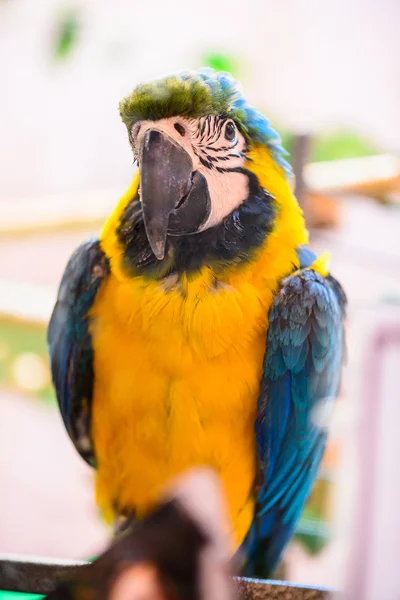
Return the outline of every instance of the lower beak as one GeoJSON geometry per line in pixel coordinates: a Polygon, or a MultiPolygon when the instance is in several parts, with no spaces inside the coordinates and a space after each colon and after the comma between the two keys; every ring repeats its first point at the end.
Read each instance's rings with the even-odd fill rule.
{"type": "Polygon", "coordinates": [[[167,235],[177,235],[195,233],[206,220],[210,211],[210,200],[206,181],[204,177],[197,172],[193,173],[193,165],[190,155],[177,143],[170,137],[164,133],[154,129],[150,129],[144,134],[140,152],[140,193],[146,234],[150,245],[157,259],[161,261],[164,257],[167,235]]]}

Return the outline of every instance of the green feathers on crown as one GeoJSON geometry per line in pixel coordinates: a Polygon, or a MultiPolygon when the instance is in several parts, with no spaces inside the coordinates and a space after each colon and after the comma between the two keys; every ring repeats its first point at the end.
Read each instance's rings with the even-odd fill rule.
{"type": "Polygon", "coordinates": [[[129,132],[136,122],[142,120],[156,120],[176,116],[192,118],[197,118],[209,115],[219,115],[228,116],[236,122],[249,144],[254,143],[264,144],[268,147],[277,163],[289,174],[292,170],[285,158],[288,154],[282,147],[280,137],[271,126],[268,119],[247,103],[236,80],[229,73],[217,72],[209,68],[205,68],[198,71],[187,71],[161,79],[138,85],[133,92],[122,100],[119,107],[121,118],[129,132]]]}

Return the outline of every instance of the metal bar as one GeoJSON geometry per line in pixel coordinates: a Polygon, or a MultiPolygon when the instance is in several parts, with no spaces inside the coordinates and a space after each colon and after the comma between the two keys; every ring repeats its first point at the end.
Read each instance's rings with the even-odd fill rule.
{"type": "MultiPolygon", "coordinates": [[[[381,420],[390,418],[395,424],[398,417],[396,390],[391,390],[392,403],[389,408],[384,406],[385,399],[382,389],[384,378],[384,352],[392,347],[400,348],[400,327],[397,320],[379,326],[372,334],[370,346],[367,351],[363,376],[363,409],[359,426],[358,458],[360,467],[358,498],[352,549],[347,584],[344,596],[347,600],[367,600],[375,597],[373,579],[382,581],[381,598],[394,598],[393,591],[398,588],[396,565],[398,561],[396,550],[390,542],[384,546],[377,545],[375,540],[377,526],[382,526],[376,489],[385,481],[378,477],[381,473],[382,451],[382,429],[381,420]],[[385,561],[385,568],[372,562],[374,545],[380,551],[383,547],[388,555],[385,561]]],[[[399,489],[390,471],[390,488],[385,492],[395,497],[399,489]]],[[[391,527],[395,532],[399,525],[397,513],[389,514],[391,527]]],[[[396,454],[396,445],[392,451],[392,443],[390,452],[396,454]]]]}
{"type": "MultiPolygon", "coordinates": [[[[81,561],[57,561],[44,559],[40,560],[17,556],[13,557],[0,556],[0,590],[5,590],[28,593],[47,594],[53,591],[59,580],[71,576],[76,569],[81,568],[88,563],[81,561]]],[[[244,578],[236,578],[240,600],[327,600],[332,590],[299,586],[286,582],[248,579],[244,578]]]]}

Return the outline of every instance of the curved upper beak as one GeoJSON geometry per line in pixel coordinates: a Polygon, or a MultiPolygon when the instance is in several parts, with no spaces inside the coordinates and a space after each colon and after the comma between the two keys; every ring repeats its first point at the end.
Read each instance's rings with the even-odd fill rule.
{"type": "Polygon", "coordinates": [[[193,165],[191,157],[178,143],[165,133],[155,129],[149,129],[144,133],[139,151],[140,173],[140,192],[144,222],[147,237],[153,252],[158,260],[164,259],[166,243],[168,234],[172,236],[187,235],[198,232],[207,220],[211,210],[211,202],[206,178],[198,171],[193,171],[193,165]]]}
{"type": "Polygon", "coordinates": [[[192,161],[188,153],[169,136],[155,129],[150,129],[144,134],[140,151],[140,191],[145,229],[151,247],[157,259],[161,260],[164,256],[170,215],[179,205],[181,201],[190,191],[193,168],[192,161]]]}

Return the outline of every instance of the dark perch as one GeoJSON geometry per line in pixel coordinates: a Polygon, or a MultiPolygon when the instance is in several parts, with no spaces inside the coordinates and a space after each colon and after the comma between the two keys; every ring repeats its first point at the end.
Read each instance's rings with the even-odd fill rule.
{"type": "MultiPolygon", "coordinates": [[[[60,579],[70,575],[75,568],[83,567],[86,563],[82,561],[60,561],[56,562],[44,559],[40,561],[23,557],[4,557],[0,558],[0,590],[45,594],[50,593],[60,579]]],[[[331,590],[298,586],[285,582],[254,580],[239,578],[237,580],[240,600],[328,600],[331,590]]]]}

